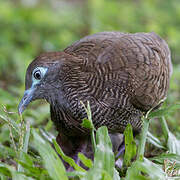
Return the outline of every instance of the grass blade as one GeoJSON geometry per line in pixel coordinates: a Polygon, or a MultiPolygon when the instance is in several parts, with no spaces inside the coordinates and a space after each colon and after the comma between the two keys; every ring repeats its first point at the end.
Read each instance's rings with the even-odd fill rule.
{"type": "Polygon", "coordinates": [[[41,138],[37,132],[33,129],[32,128],[33,138],[34,136],[33,143],[34,145],[43,159],[45,168],[46,168],[50,176],[53,180],[60,180],[60,179],[64,180],[68,180],[68,178],[66,174],[65,168],[62,162],[54,150],[49,144],[50,143],[45,142],[45,140],[41,138]]]}
{"type": "Polygon", "coordinates": [[[133,137],[133,133],[132,126],[129,124],[128,124],[124,132],[125,142],[125,153],[123,163],[124,166],[129,166],[133,157],[136,155],[136,144],[133,137]]]}
{"type": "Polygon", "coordinates": [[[161,142],[161,141],[148,131],[147,136],[147,141],[152,144],[156,147],[162,149],[166,149],[166,148],[161,142]]]}
{"type": "Polygon", "coordinates": [[[165,159],[166,160],[169,160],[173,162],[175,162],[175,166],[176,166],[180,167],[180,155],[175,154],[171,154],[167,153],[169,154],[164,153],[162,154],[161,154],[152,158],[149,159],[152,160],[155,162],[159,163],[160,164],[164,164],[165,159]]]}
{"type": "Polygon", "coordinates": [[[155,111],[150,112],[148,116],[150,119],[156,117],[160,117],[165,116],[172,112],[173,112],[178,109],[180,109],[180,103],[176,104],[175,104],[168,106],[170,107],[166,107],[162,109],[159,109],[155,111]]]}
{"type": "Polygon", "coordinates": [[[144,116],[143,122],[143,126],[141,131],[140,140],[139,147],[138,145],[137,159],[142,160],[144,156],[145,147],[148,130],[149,124],[149,119],[145,117],[144,116]]]}
{"type": "Polygon", "coordinates": [[[177,139],[174,135],[174,134],[169,131],[168,126],[164,117],[161,118],[161,123],[164,136],[166,140],[167,146],[168,149],[170,153],[172,153],[180,155],[180,140],[177,139]]]}
{"type": "Polygon", "coordinates": [[[113,176],[117,177],[115,176],[118,174],[114,173],[114,169],[115,161],[114,154],[112,151],[112,146],[110,138],[108,134],[108,132],[107,127],[103,127],[105,126],[98,128],[96,136],[97,144],[95,151],[94,160],[94,164],[92,168],[90,169],[82,180],[90,180],[94,179],[98,180],[105,179],[110,180],[114,177],[113,176]]]}
{"type": "Polygon", "coordinates": [[[92,168],[93,164],[92,160],[87,158],[84,154],[80,153],[78,153],[78,157],[85,166],[89,168],[92,168]]]}
{"type": "Polygon", "coordinates": [[[60,147],[57,143],[55,139],[53,139],[53,143],[57,152],[65,162],[66,162],[77,171],[80,171],[85,172],[85,170],[81,167],[76,164],[74,160],[75,159],[73,159],[70,157],[66,156],[60,147]]]}
{"type": "Polygon", "coordinates": [[[141,179],[145,180],[149,179],[148,177],[153,180],[156,179],[160,180],[164,180],[166,178],[166,174],[165,173],[160,166],[159,166],[145,158],[144,157],[143,161],[139,160],[135,161],[129,169],[128,167],[128,170],[126,174],[125,180],[136,179],[141,179]],[[141,173],[146,174],[146,179],[145,177],[144,175],[143,177],[141,173]]]}
{"type": "MultiPolygon", "coordinates": [[[[19,152],[19,159],[22,160],[23,158],[23,154],[21,153],[24,153],[22,152],[27,153],[28,149],[29,142],[30,132],[30,123],[31,122],[27,121],[26,126],[26,131],[24,139],[24,143],[22,151],[19,152]]],[[[19,173],[21,171],[23,171],[23,167],[19,164],[18,165],[18,169],[19,173]]]]}

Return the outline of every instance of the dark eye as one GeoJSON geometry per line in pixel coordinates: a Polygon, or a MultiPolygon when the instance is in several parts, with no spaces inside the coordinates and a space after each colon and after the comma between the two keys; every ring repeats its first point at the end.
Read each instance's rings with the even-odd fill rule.
{"type": "Polygon", "coordinates": [[[42,71],[39,70],[35,71],[33,75],[35,79],[40,80],[41,78],[41,72],[42,71]]]}

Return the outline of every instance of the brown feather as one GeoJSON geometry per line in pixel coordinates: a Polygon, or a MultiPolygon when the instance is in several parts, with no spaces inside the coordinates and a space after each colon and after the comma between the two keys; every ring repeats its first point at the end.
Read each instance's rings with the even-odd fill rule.
{"type": "Polygon", "coordinates": [[[52,52],[42,54],[33,61],[28,67],[26,77],[26,89],[30,88],[32,83],[31,78],[33,69],[38,66],[48,67],[48,72],[44,79],[41,83],[41,87],[44,87],[44,98],[50,103],[51,109],[51,117],[60,133],[70,138],[72,136],[77,138],[81,136],[88,135],[89,130],[81,126],[83,118],[87,117],[86,113],[80,101],[86,104],[88,100],[91,106],[93,123],[96,128],[104,125],[108,127],[110,133],[122,133],[129,122],[132,125],[134,132],[139,132],[142,125],[141,119],[144,113],[151,109],[158,107],[160,101],[164,100],[167,94],[172,67],[170,56],[170,51],[166,42],[154,33],[138,33],[132,34],[116,32],[103,32],[85,37],[69,46],[62,52],[52,52]]]}

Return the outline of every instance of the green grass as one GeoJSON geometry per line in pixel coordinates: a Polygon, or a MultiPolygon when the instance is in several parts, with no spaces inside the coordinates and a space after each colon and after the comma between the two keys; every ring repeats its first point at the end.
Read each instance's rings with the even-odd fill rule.
{"type": "Polygon", "coordinates": [[[30,120],[24,121],[22,117],[16,116],[20,118],[17,120],[13,119],[15,114],[7,111],[4,107],[0,115],[1,122],[5,128],[1,129],[1,139],[4,133],[8,136],[6,140],[0,144],[0,158],[2,162],[0,164],[0,176],[3,180],[8,178],[17,179],[40,179],[65,180],[69,178],[73,179],[92,180],[114,180],[123,179],[128,180],[135,179],[150,179],[154,180],[159,179],[163,180],[167,178],[176,179],[180,178],[180,142],[168,128],[164,115],[171,113],[180,109],[180,103],[162,108],[151,113],[143,119],[144,124],[140,136],[136,139],[137,143],[134,140],[131,126],[129,124],[124,132],[125,140],[125,150],[123,166],[121,169],[115,169],[115,156],[112,150],[112,145],[109,137],[107,127],[100,127],[99,129],[95,130],[92,123],[90,107],[89,104],[86,110],[89,118],[84,120],[83,126],[91,128],[92,143],[94,143],[94,161],[92,161],[79,152],[79,157],[84,165],[90,169],[88,171],[76,164],[73,159],[65,155],[56,142],[54,137],[49,132],[49,134],[44,130],[39,131],[39,129],[31,126],[30,124],[30,120]],[[162,134],[160,140],[147,130],[149,125],[153,119],[159,117],[162,130],[162,134]],[[66,172],[65,168],[58,155],[58,154],[75,169],[73,172],[66,172]],[[148,145],[156,152],[154,155],[146,156],[149,150],[146,145],[148,145]],[[55,149],[53,149],[50,143],[54,145],[55,149]],[[96,136],[95,138],[94,131],[96,131],[96,136]]]}

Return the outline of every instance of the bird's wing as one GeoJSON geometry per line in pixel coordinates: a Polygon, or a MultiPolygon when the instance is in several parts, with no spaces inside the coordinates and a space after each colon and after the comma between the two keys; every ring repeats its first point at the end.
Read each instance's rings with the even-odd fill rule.
{"type": "Polygon", "coordinates": [[[102,32],[100,33],[99,33],[87,36],[77,41],[68,47],[64,50],[66,53],[71,54],[78,56],[81,56],[85,58],[90,58],[92,62],[93,56],[94,54],[95,61],[96,61],[98,54],[99,56],[102,52],[104,53],[107,47],[108,49],[114,40],[115,41],[124,35],[125,35],[125,33],[115,32],[102,32]]]}
{"type": "Polygon", "coordinates": [[[154,33],[143,33],[129,34],[117,32],[104,32],[88,36],[76,42],[64,50],[66,53],[81,57],[84,59],[84,66],[82,71],[87,72],[86,77],[90,87],[92,88],[93,96],[97,99],[101,100],[102,103],[109,103],[109,106],[116,105],[121,98],[129,100],[125,102],[130,102],[136,107],[144,111],[146,111],[155,106],[158,105],[159,101],[166,96],[169,82],[169,78],[172,68],[170,57],[170,52],[166,43],[166,42],[154,33]]]}
{"type": "Polygon", "coordinates": [[[128,65],[126,69],[129,73],[131,77],[131,85],[133,90],[132,95],[131,101],[134,106],[139,108],[143,110],[143,111],[147,111],[159,105],[160,101],[164,100],[167,94],[167,91],[169,86],[169,82],[170,76],[172,72],[172,67],[170,55],[170,51],[166,42],[159,37],[159,36],[154,33],[150,33],[146,34],[146,33],[141,34],[137,33],[134,38],[132,38],[133,42],[137,45],[136,49],[132,48],[131,53],[127,57],[132,60],[136,62],[135,66],[128,65]]]}

